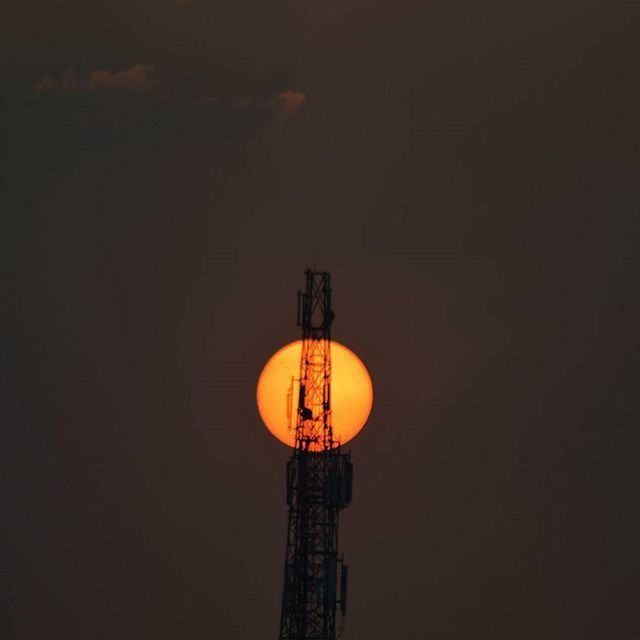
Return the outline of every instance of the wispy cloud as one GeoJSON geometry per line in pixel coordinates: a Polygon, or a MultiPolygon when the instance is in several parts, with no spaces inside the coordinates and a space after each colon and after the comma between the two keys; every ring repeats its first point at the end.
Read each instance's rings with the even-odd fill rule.
{"type": "Polygon", "coordinates": [[[118,71],[101,70],[91,71],[85,80],[80,80],[75,68],[70,68],[58,78],[44,77],[37,81],[32,88],[33,97],[38,97],[46,93],[53,92],[145,92],[157,86],[160,82],[153,77],[154,65],[147,65],[137,64],[129,68],[118,71]]]}
{"type": "Polygon", "coordinates": [[[195,108],[199,109],[212,107],[234,111],[259,112],[271,112],[277,124],[282,127],[288,123],[298,112],[308,97],[303,91],[289,89],[267,99],[250,97],[232,100],[226,100],[217,96],[200,98],[193,103],[195,108]]]}
{"type": "Polygon", "coordinates": [[[60,100],[64,101],[64,112],[74,121],[77,128],[89,130],[96,127],[114,131],[120,131],[133,126],[143,125],[150,129],[156,126],[167,130],[177,127],[209,129],[224,126],[270,131],[284,129],[300,110],[308,97],[303,91],[290,88],[268,96],[246,94],[226,97],[215,93],[197,93],[193,90],[185,92],[177,89],[180,79],[175,82],[164,76],[161,83],[154,64],[137,64],[121,70],[93,70],[83,76],[71,67],[60,75],[44,76],[31,86],[25,98],[38,103],[45,109],[60,100]]]}
{"type": "Polygon", "coordinates": [[[300,91],[291,89],[280,93],[275,98],[268,102],[268,105],[275,109],[281,125],[285,125],[290,119],[294,117],[299,110],[306,99],[306,94],[300,91]]]}

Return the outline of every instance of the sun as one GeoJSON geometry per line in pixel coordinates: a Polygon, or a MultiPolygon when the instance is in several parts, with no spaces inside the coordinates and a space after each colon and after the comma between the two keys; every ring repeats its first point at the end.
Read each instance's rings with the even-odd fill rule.
{"type": "MultiPolygon", "coordinates": [[[[260,415],[268,430],[283,443],[291,447],[295,446],[295,435],[302,341],[298,340],[283,347],[270,358],[259,377],[257,388],[257,402],[260,415]]],[[[333,435],[335,440],[343,444],[355,437],[367,421],[373,402],[373,389],[370,376],[364,364],[354,353],[342,344],[331,341],[331,402],[333,435]]]]}

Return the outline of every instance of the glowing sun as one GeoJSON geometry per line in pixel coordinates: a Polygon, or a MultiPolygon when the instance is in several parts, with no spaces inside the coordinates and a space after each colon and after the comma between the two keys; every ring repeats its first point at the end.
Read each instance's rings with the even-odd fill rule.
{"type": "MultiPolygon", "coordinates": [[[[298,405],[300,365],[302,341],[298,340],[283,347],[270,358],[259,377],[257,388],[257,404],[262,419],[271,433],[282,442],[292,448],[295,444],[295,428],[298,405]]],[[[333,434],[335,440],[343,444],[352,439],[362,429],[368,418],[373,404],[373,389],[371,379],[365,365],[350,349],[332,340],[331,345],[331,403],[333,434]]]]}

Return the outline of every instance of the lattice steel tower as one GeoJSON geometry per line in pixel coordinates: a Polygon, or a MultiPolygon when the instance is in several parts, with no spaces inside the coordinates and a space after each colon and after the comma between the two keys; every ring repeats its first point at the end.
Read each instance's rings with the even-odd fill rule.
{"type": "Polygon", "coordinates": [[[340,443],[333,440],[331,405],[331,326],[335,316],[331,308],[331,286],[329,273],[306,270],[306,290],[298,292],[298,325],[302,327],[302,346],[294,453],[287,465],[288,528],[280,631],[279,640],[334,640],[336,636],[336,612],[339,604],[342,615],[346,613],[347,568],[338,552],[338,531],[339,511],[350,504],[353,468],[349,453],[341,453],[340,443]],[[338,597],[338,567],[340,567],[340,593],[338,597]]]}

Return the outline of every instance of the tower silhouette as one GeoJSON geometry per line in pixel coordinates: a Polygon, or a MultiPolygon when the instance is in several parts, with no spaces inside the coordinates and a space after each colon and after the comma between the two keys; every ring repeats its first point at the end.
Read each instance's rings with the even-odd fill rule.
{"type": "Polygon", "coordinates": [[[349,453],[342,453],[339,442],[333,440],[331,404],[331,326],[335,317],[331,305],[331,282],[329,273],[306,270],[306,288],[298,293],[298,325],[302,327],[302,349],[300,365],[299,392],[295,428],[295,445],[287,467],[288,524],[280,630],[279,640],[334,640],[336,636],[336,617],[338,605],[343,616],[346,612],[347,567],[338,552],[338,534],[339,514],[351,501],[353,467],[349,453]],[[341,589],[338,594],[338,576],[341,589]]]}

